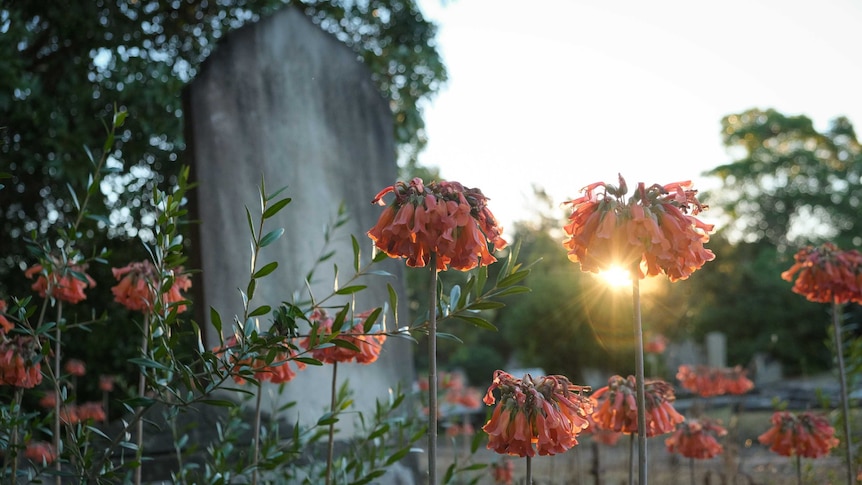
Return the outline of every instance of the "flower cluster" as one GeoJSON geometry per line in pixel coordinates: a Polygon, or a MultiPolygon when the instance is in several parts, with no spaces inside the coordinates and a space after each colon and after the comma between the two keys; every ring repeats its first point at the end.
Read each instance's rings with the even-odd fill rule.
{"type": "Polygon", "coordinates": [[[842,303],[853,302],[862,303],[862,253],[856,250],[841,250],[832,243],[825,243],[818,247],[808,246],[798,251],[794,256],[795,262],[790,268],[782,273],[781,277],[788,282],[796,278],[792,291],[804,296],[810,301],[822,303],[842,303]]]}
{"type": "Polygon", "coordinates": [[[87,266],[73,264],[66,266],[54,261],[54,268],[45,268],[40,264],[36,264],[25,270],[25,276],[31,279],[35,277],[35,282],[30,287],[43,298],[50,297],[73,304],[77,303],[86,299],[84,290],[97,284],[86,272],[87,266]]]}
{"type": "Polygon", "coordinates": [[[39,441],[37,442],[32,442],[27,444],[24,454],[26,458],[34,462],[42,464],[49,464],[54,462],[57,458],[57,454],[55,448],[49,443],[39,441]]]}
{"type": "MultiPolygon", "coordinates": [[[[353,362],[367,364],[375,362],[386,339],[386,335],[382,333],[370,334],[364,334],[364,327],[366,320],[373,311],[367,311],[356,315],[352,325],[345,331],[339,332],[330,345],[312,348],[312,339],[309,337],[303,340],[302,345],[311,351],[312,357],[324,363],[333,363],[340,362],[344,363],[353,362]]],[[[317,336],[330,335],[334,332],[333,327],[334,319],[322,309],[315,309],[308,318],[309,322],[317,325],[317,336]]]]}
{"type": "MultiPolygon", "coordinates": [[[[63,404],[60,408],[60,418],[62,422],[69,424],[76,424],[83,421],[91,420],[98,422],[106,421],[106,413],[103,403],[99,402],[87,402],[80,404],[63,404]]],[[[50,409],[55,407],[57,403],[57,394],[53,391],[49,391],[44,394],[37,404],[46,409],[50,409]]]]}
{"type": "Polygon", "coordinates": [[[758,437],[758,441],[762,444],[770,447],[771,451],[783,456],[799,456],[809,458],[816,458],[827,455],[831,448],[838,446],[839,440],[835,436],[835,431],[825,416],[808,411],[796,414],[786,411],[774,412],[771,421],[774,426],[758,437]]]}
{"type": "Polygon", "coordinates": [[[23,388],[33,388],[41,383],[42,377],[40,361],[41,355],[33,338],[28,336],[16,336],[10,339],[0,335],[0,385],[5,385],[23,388]]]}
{"type": "Polygon", "coordinates": [[[585,434],[589,434],[594,441],[609,446],[614,446],[623,435],[622,432],[615,431],[611,429],[605,429],[597,425],[594,418],[595,413],[588,415],[589,427],[584,432],[585,434]]]}
{"type": "Polygon", "coordinates": [[[704,459],[710,459],[722,453],[723,449],[715,437],[726,436],[727,431],[715,421],[708,419],[695,419],[691,418],[678,425],[676,430],[665,442],[667,450],[672,453],[678,453],[687,458],[704,459]]]}
{"type": "Polygon", "coordinates": [[[492,392],[498,388],[501,395],[491,417],[482,429],[490,436],[487,447],[498,453],[523,457],[534,456],[537,450],[539,455],[552,455],[561,453],[578,444],[576,436],[589,426],[588,415],[593,411],[590,399],[580,393],[589,389],[571,384],[567,377],[556,375],[534,378],[527,374],[523,379],[518,379],[503,371],[496,370],[493,381],[483,400],[489,406],[496,402],[492,392]]]}
{"type": "Polygon", "coordinates": [[[512,485],[514,482],[514,463],[507,459],[491,464],[492,472],[492,477],[495,484],[502,485],[512,485]]]}
{"type": "Polygon", "coordinates": [[[643,351],[648,354],[661,354],[665,352],[667,347],[668,341],[667,337],[661,334],[655,334],[648,337],[644,343],[643,351]]]}
{"type": "Polygon", "coordinates": [[[64,406],[60,408],[60,417],[61,421],[67,424],[73,425],[91,420],[95,422],[102,422],[106,421],[106,415],[105,410],[101,402],[87,402],[80,404],[72,404],[64,406]]]}
{"type": "Polygon", "coordinates": [[[7,305],[4,300],[0,300],[0,335],[6,334],[10,332],[14,329],[14,324],[7,319],[4,314],[7,309],[7,305]]]}
{"type": "MultiPolygon", "coordinates": [[[[140,262],[134,262],[122,268],[112,268],[113,275],[119,283],[111,288],[116,301],[130,310],[145,313],[151,312],[155,302],[156,288],[160,287],[160,276],[154,265],[148,259],[140,262]]],[[[183,273],[183,268],[176,268],[174,272],[172,285],[162,296],[164,305],[167,306],[187,299],[180,293],[189,289],[192,283],[189,277],[183,273]]],[[[188,308],[180,303],[177,307],[177,313],[182,313],[188,308]]]]}
{"type": "Polygon", "coordinates": [[[296,375],[297,371],[305,368],[306,364],[300,361],[293,360],[295,353],[294,349],[286,345],[282,346],[283,351],[276,354],[272,363],[268,365],[265,360],[257,357],[241,357],[235,354],[240,345],[235,335],[225,340],[225,347],[214,350],[222,358],[227,354],[229,360],[233,365],[232,377],[237,384],[245,384],[246,380],[241,373],[244,368],[251,370],[258,381],[269,381],[275,384],[285,383],[293,379],[296,375]],[[296,366],[296,371],[289,365],[291,362],[296,366]]]}
{"type": "Polygon", "coordinates": [[[86,373],[86,364],[82,361],[78,359],[69,359],[64,366],[65,371],[69,374],[76,377],[83,377],[86,373]]]}
{"type": "MultiPolygon", "coordinates": [[[[607,386],[601,388],[593,393],[592,398],[595,403],[595,411],[592,417],[597,426],[601,429],[629,434],[638,433],[637,419],[636,382],[634,376],[623,377],[616,375],[610,378],[607,386]]],[[[684,421],[684,417],[675,410],[671,404],[675,399],[673,389],[667,382],[660,380],[646,380],[644,384],[644,394],[646,413],[646,438],[668,433],[674,431],[676,425],[684,421]]]]}
{"type": "Polygon", "coordinates": [[[408,183],[400,181],[378,193],[372,202],[384,205],[383,197],[392,192],[395,196],[394,201],[384,210],[377,223],[367,234],[374,242],[376,247],[393,258],[406,258],[406,264],[411,267],[423,267],[429,264],[432,254],[437,255],[437,270],[444,270],[448,267],[464,271],[480,266],[485,266],[497,261],[488,249],[489,243],[495,251],[501,249],[507,244],[501,237],[502,229],[486,205],[488,200],[478,188],[464,188],[460,183],[443,181],[426,184],[419,178],[414,178],[408,183]]]}
{"type": "Polygon", "coordinates": [[[572,213],[563,229],[567,236],[563,244],[568,251],[569,259],[580,264],[583,271],[598,273],[615,266],[631,268],[637,265],[640,278],[665,273],[671,281],[685,279],[706,262],[714,259],[714,254],[703,246],[709,239],[708,233],[713,230],[713,225],[706,224],[695,217],[705,207],[698,201],[689,181],[647,187],[641,182],[630,198],[625,198],[628,190],[625,180],[620,176],[620,186],[598,182],[585,187],[583,196],[565,203],[572,206],[572,213]]]}
{"type": "Polygon", "coordinates": [[[754,388],[754,384],[746,375],[746,371],[740,365],[732,368],[717,368],[705,366],[680,365],[676,377],[684,388],[702,397],[709,397],[727,394],[739,395],[747,392],[754,388]]]}

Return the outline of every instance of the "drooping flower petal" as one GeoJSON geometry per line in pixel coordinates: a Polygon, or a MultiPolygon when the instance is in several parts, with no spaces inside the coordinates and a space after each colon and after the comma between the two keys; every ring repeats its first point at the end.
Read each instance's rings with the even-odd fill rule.
{"type": "MultiPolygon", "coordinates": [[[[636,382],[634,376],[623,377],[616,375],[609,378],[608,385],[596,391],[593,396],[595,410],[592,416],[595,425],[600,429],[628,434],[638,433],[637,417],[638,413],[636,401],[636,382]]],[[[656,379],[645,380],[644,386],[646,437],[651,437],[672,432],[678,424],[684,421],[684,417],[677,412],[671,404],[675,399],[673,389],[667,382],[656,379]]]]}
{"type": "Polygon", "coordinates": [[[437,270],[451,268],[464,271],[480,266],[485,266],[497,261],[491,251],[502,249],[507,244],[501,237],[502,230],[487,206],[487,199],[478,188],[464,188],[460,183],[443,181],[426,184],[418,177],[406,183],[400,181],[377,194],[372,203],[386,204],[382,200],[387,194],[394,193],[394,200],[383,212],[375,225],[367,233],[377,248],[393,258],[404,258],[409,267],[423,267],[429,264],[432,253],[437,255],[437,270]]]}
{"type": "Polygon", "coordinates": [[[862,253],[856,250],[841,250],[835,245],[831,243],[825,243],[818,247],[808,246],[799,250],[794,257],[795,263],[780,275],[784,280],[795,282],[791,290],[804,296],[810,301],[825,303],[844,303],[853,302],[862,303],[862,253]]]}
{"type": "Polygon", "coordinates": [[[773,426],[757,438],[760,443],[770,447],[771,451],[783,456],[799,456],[809,458],[817,458],[827,455],[831,449],[838,446],[839,440],[835,436],[835,431],[825,416],[809,411],[802,412],[795,414],[788,411],[780,411],[774,413],[771,419],[773,426]]]}
{"type": "Polygon", "coordinates": [[[592,410],[590,399],[580,393],[590,388],[572,385],[566,377],[556,375],[534,378],[528,375],[522,379],[518,379],[505,372],[497,370],[485,398],[485,403],[491,405],[498,401],[493,397],[493,391],[499,389],[500,398],[489,420],[482,429],[489,435],[488,448],[498,453],[516,456],[553,455],[562,453],[578,444],[577,437],[588,425],[588,417],[592,410]]]}
{"type": "Polygon", "coordinates": [[[36,279],[31,288],[43,298],[50,296],[59,300],[74,304],[87,299],[84,290],[90,287],[94,287],[96,283],[86,272],[87,265],[70,264],[65,266],[56,262],[49,268],[44,267],[40,264],[36,264],[25,270],[25,277],[36,279]]]}
{"type": "Polygon", "coordinates": [[[703,247],[714,227],[699,220],[694,216],[706,208],[696,198],[696,192],[688,181],[647,187],[641,182],[632,197],[626,198],[627,190],[625,180],[620,176],[620,187],[598,182],[582,189],[585,195],[565,203],[573,208],[568,222],[563,228],[566,235],[563,245],[568,251],[569,259],[580,264],[582,271],[599,273],[612,267],[638,268],[640,278],[665,273],[671,281],[686,279],[706,262],[714,259],[714,253],[703,247]]]}
{"type": "Polygon", "coordinates": [[[716,438],[726,435],[727,431],[715,421],[707,419],[688,419],[684,422],[679,424],[676,430],[665,442],[667,450],[672,453],[678,453],[687,458],[702,459],[709,459],[722,453],[723,448],[716,438]]]}
{"type": "MultiPolygon", "coordinates": [[[[156,298],[156,288],[161,286],[161,277],[152,263],[148,259],[140,262],[133,262],[122,268],[112,268],[113,275],[119,282],[111,288],[116,301],[130,310],[147,313],[152,311],[156,298]]],[[[189,289],[192,283],[190,278],[183,272],[183,268],[175,268],[173,272],[173,281],[170,287],[162,296],[163,304],[167,306],[186,300],[181,292],[189,289]]],[[[186,305],[180,304],[176,306],[178,314],[187,310],[186,305]]]]}

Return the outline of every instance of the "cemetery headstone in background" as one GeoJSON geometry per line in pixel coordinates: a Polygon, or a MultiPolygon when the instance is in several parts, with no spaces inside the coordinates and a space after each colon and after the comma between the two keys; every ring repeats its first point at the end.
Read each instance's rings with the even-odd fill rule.
{"type": "MultiPolygon", "coordinates": [[[[327,295],[332,289],[333,263],[339,266],[342,279],[352,275],[353,255],[350,234],[355,235],[363,248],[363,261],[370,260],[371,244],[365,234],[378,218],[380,209],[369,204],[377,191],[395,181],[397,173],[390,109],[371,79],[371,73],[348,47],[316,26],[298,9],[286,8],[253,25],[239,29],[224,38],[204,64],[186,94],[187,144],[194,161],[193,178],[197,182],[195,210],[199,223],[195,240],[202,274],[196,285],[203,302],[196,305],[200,318],[207,320],[210,306],[218,311],[226,325],[242,308],[238,288],[246,286],[249,276],[250,240],[244,206],[259,213],[258,185],[263,174],[269,191],[288,186],[284,194],[294,201],[267,223],[270,228],[285,227],[283,238],[265,248],[257,267],[277,259],[279,268],[259,283],[253,302],[276,307],[297,291],[306,291],[303,279],[321,253],[324,226],[333,219],[341,202],[350,212],[350,221],[335,234],[333,248],[338,254],[319,268],[311,286],[316,295],[327,295]]],[[[412,344],[402,339],[388,339],[379,360],[371,365],[341,364],[338,369],[339,385],[349,378],[355,395],[355,411],[372,412],[375,399],[385,399],[389,388],[413,380],[412,344]]],[[[308,367],[289,383],[280,402],[299,401],[286,418],[290,422],[298,417],[302,425],[315,422],[329,406],[332,366],[308,367]]],[[[389,260],[380,268],[395,274],[396,278],[373,277],[365,282],[371,287],[357,296],[356,309],[361,312],[388,302],[386,283],[401,286],[401,265],[389,260]]],[[[206,343],[212,348],[219,342],[210,325],[206,343]]],[[[343,421],[339,428],[349,434],[353,426],[343,421]]],[[[260,324],[268,326],[269,316],[263,316],[260,324]]]]}

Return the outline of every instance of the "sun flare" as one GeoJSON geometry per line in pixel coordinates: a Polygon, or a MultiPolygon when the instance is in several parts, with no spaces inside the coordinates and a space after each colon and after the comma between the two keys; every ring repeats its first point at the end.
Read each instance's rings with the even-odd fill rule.
{"type": "Polygon", "coordinates": [[[614,266],[600,272],[599,277],[605,281],[609,285],[613,287],[623,287],[631,285],[631,277],[630,272],[621,267],[614,266]]]}

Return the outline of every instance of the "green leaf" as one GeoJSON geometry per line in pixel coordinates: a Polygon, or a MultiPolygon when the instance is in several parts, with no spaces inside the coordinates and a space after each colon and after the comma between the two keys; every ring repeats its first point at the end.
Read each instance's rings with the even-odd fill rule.
{"type": "Polygon", "coordinates": [[[339,338],[335,338],[330,342],[335,346],[341,348],[345,348],[357,352],[360,350],[355,344],[339,338]]]}
{"type": "Polygon", "coordinates": [[[371,482],[377,478],[384,475],[387,470],[379,469],[371,472],[367,475],[356,482],[352,482],[351,485],[364,485],[371,482]]]}
{"type": "Polygon", "coordinates": [[[80,211],[81,210],[80,203],[78,199],[77,195],[71,184],[67,183],[66,185],[67,187],[73,202],[76,209],[80,211]]]}
{"type": "Polygon", "coordinates": [[[249,315],[249,317],[253,317],[267,314],[271,311],[271,307],[267,305],[263,305],[253,310],[249,315]]]}
{"type": "Polygon", "coordinates": [[[270,274],[278,267],[278,263],[276,260],[265,265],[260,269],[254,273],[253,278],[261,278],[270,274]]]}
{"type": "Polygon", "coordinates": [[[397,329],[398,309],[398,296],[396,291],[391,284],[387,283],[387,289],[389,297],[389,304],[392,309],[393,315],[395,316],[396,324],[397,329]]]}
{"type": "Polygon", "coordinates": [[[365,273],[365,274],[372,275],[388,277],[392,277],[395,276],[391,273],[383,270],[370,270],[365,273]]]}
{"type": "Polygon", "coordinates": [[[369,333],[379,317],[382,311],[382,307],[377,307],[369,314],[364,323],[363,328],[363,333],[369,333]]]}
{"type": "Polygon", "coordinates": [[[495,326],[486,320],[480,317],[464,315],[459,314],[454,317],[461,319],[474,325],[478,327],[490,330],[496,331],[497,329],[495,326]]]}
{"type": "MultiPolygon", "coordinates": [[[[253,299],[256,288],[256,281],[255,279],[251,279],[248,284],[247,289],[245,294],[247,295],[247,300],[249,300],[253,299]]],[[[248,301],[244,301],[245,305],[247,305],[248,301]]]]}
{"type": "Polygon", "coordinates": [[[522,270],[514,273],[499,280],[497,284],[497,287],[503,288],[514,285],[528,276],[530,272],[529,270],[522,270]]]}
{"type": "Polygon", "coordinates": [[[487,281],[488,273],[487,266],[481,266],[477,269],[476,278],[476,291],[480,293],[483,291],[487,281]]]}
{"type": "Polygon", "coordinates": [[[128,112],[124,110],[115,111],[113,118],[113,127],[118,128],[122,126],[125,120],[128,115],[128,112]]]}
{"type": "Polygon", "coordinates": [[[532,291],[529,287],[521,286],[512,286],[493,293],[494,297],[500,297],[504,296],[517,294],[528,293],[532,291]]]}
{"type": "Polygon", "coordinates": [[[280,200],[267,208],[262,215],[263,219],[267,219],[272,217],[275,215],[293,200],[290,198],[286,198],[281,200],[280,200]]]}
{"type": "Polygon", "coordinates": [[[271,231],[264,236],[260,241],[259,246],[264,247],[270,244],[282,236],[285,231],[284,228],[278,228],[271,231]]]}
{"type": "Polygon", "coordinates": [[[268,201],[273,199],[279,195],[283,192],[288,189],[288,186],[284,186],[277,190],[273,193],[268,195],[266,199],[268,201]]]}
{"type": "Polygon", "coordinates": [[[353,251],[354,272],[359,273],[360,269],[360,247],[358,241],[355,236],[351,235],[351,239],[353,251]]]}
{"type": "Polygon", "coordinates": [[[253,224],[253,222],[251,214],[247,206],[245,208],[247,219],[247,221],[250,232],[252,239],[256,239],[256,233],[253,224]]]}
{"type": "MultiPolygon", "coordinates": [[[[385,462],[385,466],[389,466],[399,461],[407,455],[410,451],[410,447],[404,447],[389,457],[385,462]]],[[[422,433],[424,434],[424,430],[422,433]]]]}
{"type": "Polygon", "coordinates": [[[438,339],[452,340],[453,341],[463,344],[463,341],[458,337],[453,334],[442,332],[437,332],[436,334],[438,339]]]}
{"type": "Polygon", "coordinates": [[[484,301],[479,301],[471,303],[468,308],[472,310],[479,310],[496,309],[500,308],[505,307],[505,303],[494,301],[486,300],[484,301]]]}
{"type": "Polygon", "coordinates": [[[96,166],[95,158],[94,157],[91,151],[87,145],[84,145],[83,148],[87,157],[91,163],[95,166],[96,166]]]}
{"type": "Polygon", "coordinates": [[[380,427],[367,436],[366,440],[370,441],[375,439],[384,435],[389,431],[390,427],[388,423],[383,423],[380,427]]]}
{"type": "Polygon", "coordinates": [[[356,293],[363,290],[368,287],[365,285],[352,285],[348,286],[338,289],[334,294],[342,295],[346,295],[356,293]]]}
{"type": "Polygon", "coordinates": [[[223,399],[202,399],[198,402],[209,405],[232,408],[238,404],[237,403],[229,400],[223,399]]]}
{"type": "Polygon", "coordinates": [[[210,315],[211,321],[216,330],[217,333],[220,337],[222,334],[222,322],[219,313],[212,307],[210,307],[210,315]]]}
{"type": "Polygon", "coordinates": [[[309,365],[322,366],[323,364],[322,362],[316,359],[311,358],[307,357],[296,357],[291,360],[293,360],[309,365]]]}
{"type": "Polygon", "coordinates": [[[164,371],[171,371],[171,368],[161,363],[151,359],[143,358],[132,358],[127,360],[130,363],[144,367],[152,368],[164,371]]]}
{"type": "Polygon", "coordinates": [[[443,482],[444,484],[448,484],[450,482],[454,475],[456,463],[453,463],[448,466],[444,476],[443,478],[443,482]]]}
{"type": "Polygon", "coordinates": [[[453,312],[457,309],[461,294],[461,289],[459,285],[454,285],[450,291],[448,308],[449,306],[449,313],[453,312]]]}

